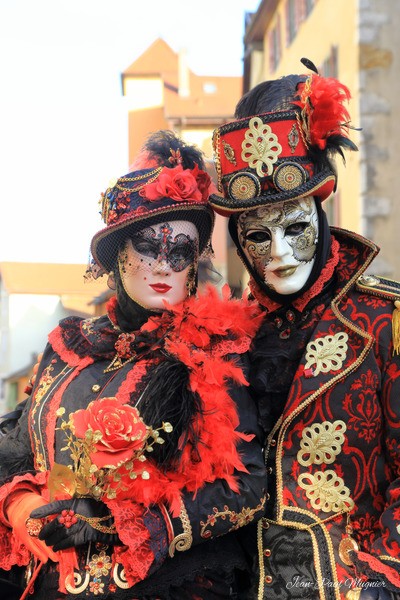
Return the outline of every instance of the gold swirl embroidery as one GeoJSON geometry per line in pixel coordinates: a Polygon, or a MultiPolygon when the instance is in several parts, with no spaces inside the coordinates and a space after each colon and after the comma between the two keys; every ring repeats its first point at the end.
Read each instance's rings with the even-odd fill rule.
{"type": "Polygon", "coordinates": [[[183,533],[175,536],[171,543],[169,547],[169,553],[170,557],[174,557],[175,551],[184,551],[189,550],[193,542],[192,529],[189,517],[184,504],[181,500],[181,511],[179,517],[181,521],[183,529],[183,533]]]}
{"type": "Polygon", "coordinates": [[[344,442],[344,433],[346,430],[346,424],[341,420],[337,420],[332,423],[328,421],[314,424],[304,429],[300,443],[300,449],[297,455],[298,462],[304,466],[308,466],[312,464],[330,464],[334,462],[336,457],[341,451],[341,447],[344,442]]]}
{"type": "Polygon", "coordinates": [[[65,580],[65,588],[70,594],[77,595],[84,591],[89,585],[90,576],[88,572],[85,573],[83,579],[79,572],[74,571],[73,575],[68,575],[65,580]],[[73,586],[71,579],[73,578],[74,584],[73,586]]]}
{"type": "Polygon", "coordinates": [[[269,125],[263,123],[259,117],[253,117],[249,122],[249,128],[246,132],[244,141],[242,143],[242,150],[241,157],[243,161],[248,163],[250,167],[256,170],[258,176],[261,177],[272,174],[273,166],[277,161],[279,156],[282,151],[282,146],[279,144],[277,136],[273,133],[269,125]],[[263,166],[268,167],[265,173],[263,166]]]}
{"type": "Polygon", "coordinates": [[[228,531],[232,531],[244,526],[253,521],[255,514],[264,509],[266,498],[264,497],[258,506],[252,509],[248,507],[244,507],[238,514],[235,510],[230,510],[226,504],[223,508],[223,511],[219,511],[215,506],[213,509],[213,514],[209,515],[206,522],[200,521],[201,528],[200,532],[201,538],[210,538],[212,535],[211,531],[206,529],[209,527],[213,527],[216,523],[218,519],[226,520],[228,517],[233,526],[228,531]]]}
{"type": "Polygon", "coordinates": [[[130,587],[125,574],[125,569],[118,563],[116,563],[114,567],[113,574],[113,578],[116,585],[121,589],[127,589],[130,587]]]}
{"type": "Polygon", "coordinates": [[[306,495],[313,508],[324,512],[332,512],[336,513],[345,510],[352,510],[354,506],[354,502],[350,497],[350,489],[344,484],[344,480],[340,477],[332,470],[327,470],[323,472],[318,470],[315,474],[308,473],[300,475],[298,479],[298,483],[301,488],[305,490],[306,495]]]}
{"type": "Polygon", "coordinates": [[[333,336],[329,335],[312,341],[307,344],[306,353],[306,358],[307,362],[305,366],[305,370],[315,365],[315,369],[313,369],[313,375],[317,376],[320,372],[327,373],[332,370],[335,371],[340,370],[345,359],[348,347],[347,345],[348,337],[347,333],[343,332],[339,332],[333,336]]]}

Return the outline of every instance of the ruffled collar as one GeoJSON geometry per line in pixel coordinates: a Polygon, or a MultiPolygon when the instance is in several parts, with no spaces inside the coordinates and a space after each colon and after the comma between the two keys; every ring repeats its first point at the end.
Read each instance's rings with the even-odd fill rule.
{"type": "Polygon", "coordinates": [[[255,302],[230,298],[230,289],[225,285],[221,297],[214,287],[208,286],[205,292],[197,297],[192,297],[177,305],[167,305],[162,313],[150,317],[138,331],[122,332],[118,326],[116,312],[117,300],[114,296],[107,304],[107,315],[83,320],[77,317],[70,317],[61,321],[59,326],[50,334],[49,340],[54,350],[73,367],[84,357],[90,356],[95,360],[112,360],[116,355],[123,360],[140,355],[154,356],[162,349],[168,350],[178,344],[184,345],[191,355],[207,352],[227,354],[236,350],[240,352],[243,345],[248,346],[252,337],[261,323],[261,314],[255,302]]]}

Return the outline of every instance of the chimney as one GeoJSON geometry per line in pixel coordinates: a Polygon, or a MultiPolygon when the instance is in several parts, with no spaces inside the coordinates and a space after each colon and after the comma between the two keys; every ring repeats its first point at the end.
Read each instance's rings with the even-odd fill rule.
{"type": "Polygon", "coordinates": [[[189,71],[187,61],[187,52],[186,48],[182,48],[179,50],[178,61],[178,90],[179,96],[184,97],[190,97],[189,71]]]}

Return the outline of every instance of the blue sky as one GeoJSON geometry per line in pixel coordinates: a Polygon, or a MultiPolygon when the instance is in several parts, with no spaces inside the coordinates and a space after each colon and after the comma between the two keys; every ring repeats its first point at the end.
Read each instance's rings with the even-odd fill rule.
{"type": "Polygon", "coordinates": [[[48,0],[0,0],[0,150],[1,178],[0,261],[86,262],[90,238],[102,225],[97,213],[97,200],[111,178],[124,172],[127,166],[127,126],[126,107],[121,94],[120,74],[158,37],[162,37],[175,51],[186,47],[189,67],[199,75],[242,75],[244,13],[258,9],[259,0],[48,0]]]}

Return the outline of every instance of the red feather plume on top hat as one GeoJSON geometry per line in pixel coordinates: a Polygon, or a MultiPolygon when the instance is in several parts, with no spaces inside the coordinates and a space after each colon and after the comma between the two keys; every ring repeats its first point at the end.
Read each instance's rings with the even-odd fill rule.
{"type": "Polygon", "coordinates": [[[309,76],[305,82],[299,84],[298,89],[300,100],[292,102],[302,109],[302,117],[304,121],[305,127],[306,138],[310,145],[314,145],[323,150],[327,147],[327,142],[329,137],[338,135],[348,137],[347,131],[349,126],[350,116],[348,111],[344,105],[344,101],[349,101],[351,96],[348,88],[337,80],[333,78],[326,78],[314,74],[309,76]]]}

